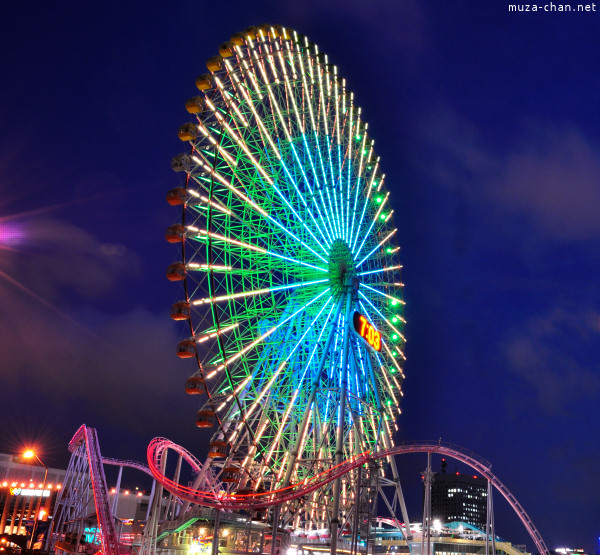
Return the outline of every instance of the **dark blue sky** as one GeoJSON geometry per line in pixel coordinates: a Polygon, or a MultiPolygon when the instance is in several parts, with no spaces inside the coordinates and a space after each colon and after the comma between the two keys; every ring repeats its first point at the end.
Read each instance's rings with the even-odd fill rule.
{"type": "MultiPolygon", "coordinates": [[[[177,251],[164,241],[164,230],[179,217],[164,201],[166,191],[178,184],[169,160],[182,149],[175,131],[188,118],[182,103],[195,92],[194,78],[205,71],[205,62],[232,33],[262,22],[280,23],[304,33],[327,53],[353,92],[376,143],[393,201],[405,268],[407,362],[399,440],[442,439],[467,447],[492,462],[494,471],[520,501],[551,549],[564,544],[591,550],[600,531],[600,367],[600,6],[587,13],[509,13],[508,2],[359,1],[183,2],[29,2],[13,3],[2,15],[2,101],[0,105],[0,355],[3,389],[0,450],[10,452],[36,440],[50,464],[65,464],[67,440],[82,422],[97,428],[105,455],[143,460],[149,439],[162,434],[201,454],[206,437],[192,426],[196,403],[183,393],[183,383],[191,368],[174,355],[182,331],[167,316],[180,291],[165,279],[165,267],[177,259],[177,251]]],[[[499,535],[534,546],[498,498],[496,506],[499,535]]],[[[405,464],[409,493],[414,490],[411,514],[418,515],[420,460],[405,464]]]]}

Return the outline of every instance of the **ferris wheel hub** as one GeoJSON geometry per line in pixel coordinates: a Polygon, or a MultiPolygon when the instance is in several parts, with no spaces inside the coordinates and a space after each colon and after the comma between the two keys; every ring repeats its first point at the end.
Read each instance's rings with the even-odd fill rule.
{"type": "Polygon", "coordinates": [[[340,239],[337,239],[332,243],[329,255],[328,266],[329,284],[333,295],[336,296],[340,294],[345,290],[347,285],[357,278],[356,264],[351,251],[346,242],[340,239]]]}

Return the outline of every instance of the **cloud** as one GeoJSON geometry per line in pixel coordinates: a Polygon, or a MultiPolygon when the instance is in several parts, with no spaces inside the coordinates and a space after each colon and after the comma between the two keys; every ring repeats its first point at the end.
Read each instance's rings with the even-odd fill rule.
{"type": "Polygon", "coordinates": [[[19,249],[7,254],[0,266],[2,270],[48,301],[53,301],[66,295],[70,297],[78,296],[88,299],[97,299],[116,286],[120,279],[136,277],[141,273],[140,258],[122,245],[113,245],[101,242],[88,232],[72,224],[50,218],[31,218],[11,223],[12,227],[18,228],[19,249]]]}
{"type": "Polygon", "coordinates": [[[536,130],[527,139],[521,148],[511,153],[507,158],[504,178],[497,191],[499,197],[506,205],[518,208],[534,218],[541,230],[550,236],[567,239],[583,239],[600,236],[600,147],[584,137],[581,131],[573,127],[563,129],[551,128],[536,130]]]}
{"type": "Polygon", "coordinates": [[[116,315],[89,309],[71,319],[38,305],[25,308],[14,301],[9,303],[9,312],[16,308],[22,309],[15,319],[4,313],[0,319],[0,350],[3,354],[1,365],[5,392],[20,392],[19,397],[9,395],[5,408],[8,414],[19,415],[19,406],[40,404],[60,415],[61,420],[68,420],[71,428],[85,420],[92,426],[102,423],[120,427],[132,434],[153,434],[159,412],[162,427],[183,415],[171,415],[169,409],[177,405],[177,412],[184,410],[192,430],[194,417],[194,399],[189,399],[184,392],[185,379],[194,371],[191,362],[178,360],[176,353],[179,329],[166,314],[157,315],[142,307],[133,308],[116,315]]]}
{"type": "Polygon", "coordinates": [[[600,333],[600,313],[592,310],[583,310],[556,308],[546,314],[533,318],[521,329],[514,332],[504,345],[504,350],[509,370],[526,382],[534,393],[536,403],[546,415],[557,415],[573,409],[575,405],[596,398],[600,392],[600,333]]]}
{"type": "Polygon", "coordinates": [[[140,257],[123,245],[103,241],[74,224],[31,212],[0,222],[0,360],[5,396],[3,421],[0,425],[0,432],[9,435],[24,426],[24,417],[29,415],[23,436],[27,437],[44,426],[46,420],[66,429],[67,435],[83,422],[92,426],[104,425],[123,432],[123,436],[146,437],[184,428],[194,430],[194,419],[199,399],[187,396],[184,391],[185,380],[194,370],[192,362],[178,360],[175,347],[183,331],[169,319],[167,306],[158,315],[149,308],[134,305],[136,296],[130,293],[144,277],[140,257]]]}
{"type": "Polygon", "coordinates": [[[586,136],[576,126],[557,126],[549,124],[531,124],[505,149],[500,148],[473,123],[448,110],[441,110],[423,125],[421,129],[428,167],[425,171],[440,184],[461,190],[471,201],[490,211],[498,211],[500,218],[511,216],[528,219],[541,236],[564,241],[577,241],[600,237],[600,146],[586,136]]]}
{"type": "Polygon", "coordinates": [[[10,226],[18,231],[7,238],[19,238],[15,248],[5,244],[0,262],[0,345],[2,374],[8,391],[24,391],[38,402],[68,406],[73,405],[96,406],[99,412],[120,415],[111,402],[116,399],[129,406],[115,384],[116,379],[124,384],[128,393],[144,394],[151,390],[157,393],[165,384],[155,384],[152,380],[167,367],[167,356],[175,360],[174,352],[176,341],[169,318],[165,315],[161,322],[148,311],[126,307],[117,315],[107,313],[103,307],[103,299],[120,291],[124,283],[141,279],[140,260],[124,246],[104,243],[75,225],[55,219],[35,217],[11,222],[10,226]],[[94,302],[100,308],[90,308],[94,302]]]}

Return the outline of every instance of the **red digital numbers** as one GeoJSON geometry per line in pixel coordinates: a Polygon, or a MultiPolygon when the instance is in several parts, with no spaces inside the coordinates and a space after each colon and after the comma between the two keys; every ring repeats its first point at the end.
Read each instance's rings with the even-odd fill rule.
{"type": "Polygon", "coordinates": [[[372,347],[377,351],[381,351],[382,344],[381,343],[381,334],[374,326],[370,324],[366,317],[359,312],[355,312],[353,316],[353,322],[355,331],[372,347]]]}

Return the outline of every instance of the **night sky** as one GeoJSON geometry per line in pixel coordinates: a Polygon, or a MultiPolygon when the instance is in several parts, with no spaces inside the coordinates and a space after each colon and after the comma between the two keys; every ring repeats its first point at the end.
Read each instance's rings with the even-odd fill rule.
{"type": "MultiPolygon", "coordinates": [[[[189,118],[183,102],[196,93],[194,78],[206,71],[205,62],[231,34],[262,22],[279,23],[307,35],[337,65],[370,127],[391,194],[404,267],[407,350],[405,394],[397,441],[441,439],[466,447],[493,463],[493,471],[523,505],[550,549],[564,545],[592,550],[600,531],[600,161],[600,5],[586,13],[510,13],[504,1],[316,0],[269,2],[12,2],[2,13],[0,135],[0,363],[1,374],[0,451],[10,453],[34,442],[48,465],[67,465],[67,442],[82,422],[97,429],[104,456],[145,460],[146,445],[155,436],[167,436],[201,457],[208,437],[193,426],[197,401],[184,394],[183,385],[194,366],[177,358],[174,349],[186,330],[168,317],[171,304],[181,298],[181,289],[165,279],[165,267],[178,259],[178,249],[164,241],[164,230],[179,219],[178,211],[166,204],[165,193],[179,183],[170,166],[171,157],[183,150],[176,129],[189,118]]],[[[534,550],[525,530],[496,495],[497,533],[534,550]]],[[[420,519],[420,475],[425,459],[408,460],[402,466],[411,516],[420,519]]]]}

